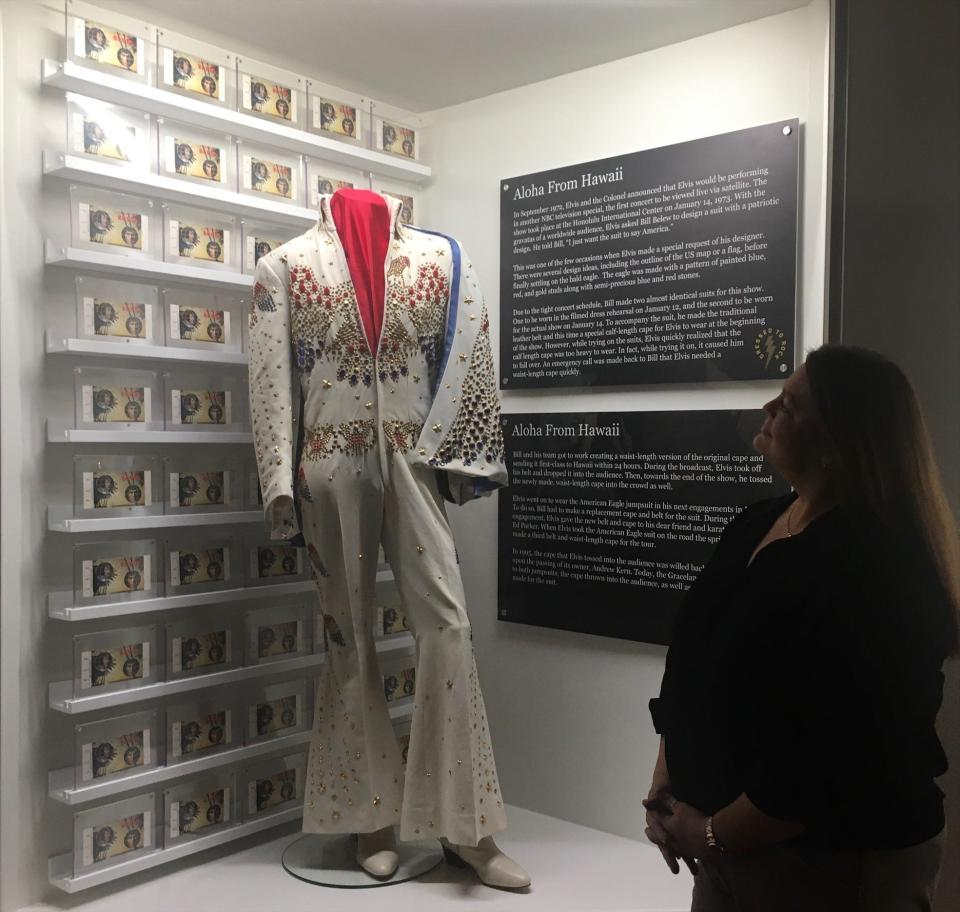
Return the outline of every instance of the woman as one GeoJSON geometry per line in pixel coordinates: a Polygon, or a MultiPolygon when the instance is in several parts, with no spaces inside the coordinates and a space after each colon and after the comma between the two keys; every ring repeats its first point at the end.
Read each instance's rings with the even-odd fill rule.
{"type": "Polygon", "coordinates": [[[771,402],[754,446],[789,482],[795,493],[753,505],[726,526],[712,558],[684,599],[659,696],[650,707],[662,743],[648,800],[647,832],[675,874],[682,858],[695,873],[692,912],[808,912],[902,912],[931,909],[942,849],[943,795],[934,782],[948,767],[933,725],[942,699],[943,659],[957,651],[960,548],[928,437],[911,387],[899,368],[875,352],[826,345],[812,353],[771,402]]]}

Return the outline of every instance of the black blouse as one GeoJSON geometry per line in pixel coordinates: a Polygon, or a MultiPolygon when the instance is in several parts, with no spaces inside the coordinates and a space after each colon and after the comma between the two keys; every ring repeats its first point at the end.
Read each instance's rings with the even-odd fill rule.
{"type": "Polygon", "coordinates": [[[804,843],[826,848],[875,849],[908,847],[938,834],[944,826],[943,795],[933,780],[945,772],[948,764],[934,727],[943,692],[942,664],[949,649],[950,604],[930,561],[913,536],[886,531],[860,511],[838,507],[818,517],[799,534],[767,544],[748,567],[751,554],[795,494],[750,506],[726,527],[712,557],[684,599],[667,659],[660,697],[649,704],[657,731],[665,736],[667,763],[674,795],[710,815],[744,794],[768,816],[805,823],[804,843]]]}

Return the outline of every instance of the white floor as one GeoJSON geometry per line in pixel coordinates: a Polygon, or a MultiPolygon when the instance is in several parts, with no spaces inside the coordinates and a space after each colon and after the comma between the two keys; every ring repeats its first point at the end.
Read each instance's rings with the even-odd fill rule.
{"type": "Polygon", "coordinates": [[[672,876],[654,847],[517,808],[510,808],[510,829],[496,838],[501,846],[529,869],[534,884],[528,893],[518,895],[483,887],[471,872],[454,869],[445,864],[420,879],[403,884],[362,890],[341,890],[311,886],[286,874],[279,863],[283,848],[299,835],[296,826],[280,837],[255,839],[208,852],[204,855],[78,895],[52,897],[49,904],[33,905],[20,912],[59,912],[64,909],[85,912],[221,912],[384,912],[426,912],[456,908],[537,912],[688,912],[692,882],[688,873],[672,876]]]}

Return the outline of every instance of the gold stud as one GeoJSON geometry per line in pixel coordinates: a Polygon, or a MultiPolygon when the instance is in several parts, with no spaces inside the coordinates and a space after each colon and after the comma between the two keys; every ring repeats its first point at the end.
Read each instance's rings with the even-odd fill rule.
{"type": "Polygon", "coordinates": [[[324,389],[328,389],[332,388],[332,382],[327,379],[323,379],[322,384],[324,389]]]}
{"type": "Polygon", "coordinates": [[[469,319],[472,321],[476,319],[476,315],[474,314],[470,314],[469,319]]]}
{"type": "Polygon", "coordinates": [[[375,795],[373,798],[373,805],[377,808],[380,804],[381,800],[379,795],[375,795]]]}
{"type": "Polygon", "coordinates": [[[418,544],[416,547],[417,551],[419,554],[423,554],[424,550],[423,546],[418,544]]]}
{"type": "Polygon", "coordinates": [[[369,402],[365,403],[365,408],[369,410],[370,409],[372,409],[373,404],[372,402],[369,402]]]}
{"type": "Polygon", "coordinates": [[[486,822],[486,816],[481,814],[480,817],[480,822],[483,826],[486,822]]]}

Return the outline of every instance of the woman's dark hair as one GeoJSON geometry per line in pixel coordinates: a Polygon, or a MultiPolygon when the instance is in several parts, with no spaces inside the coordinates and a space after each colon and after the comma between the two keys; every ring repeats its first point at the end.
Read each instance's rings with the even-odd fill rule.
{"type": "Polygon", "coordinates": [[[806,371],[812,396],[834,450],[832,473],[841,499],[868,508],[887,528],[912,529],[919,534],[953,607],[950,620],[952,654],[960,650],[960,541],[933,451],[931,440],[912,386],[900,367],[877,352],[853,346],[825,345],[807,354],[806,371]]]}

